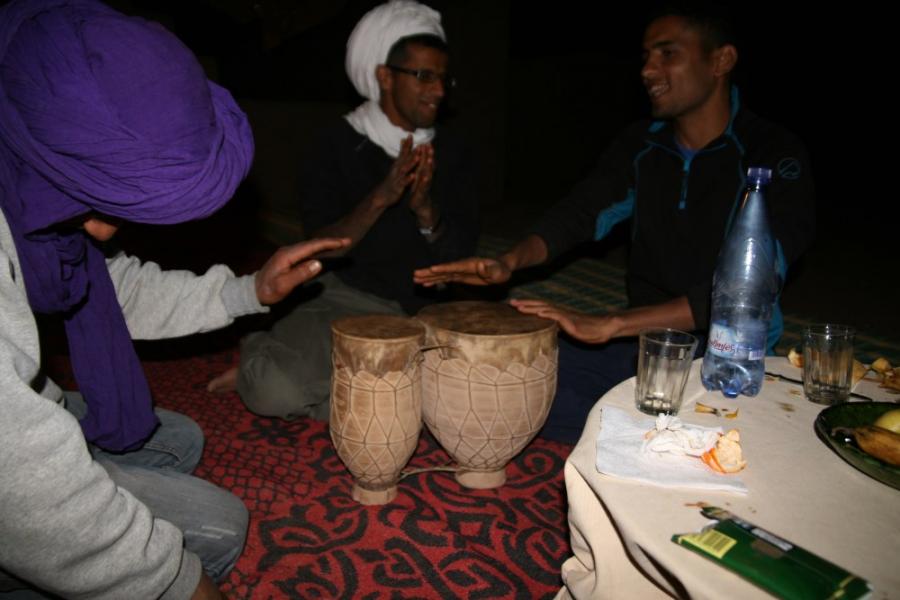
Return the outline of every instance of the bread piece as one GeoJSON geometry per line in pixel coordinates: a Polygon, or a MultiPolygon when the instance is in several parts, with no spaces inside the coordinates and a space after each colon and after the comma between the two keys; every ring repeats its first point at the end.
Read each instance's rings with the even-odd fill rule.
{"type": "Polygon", "coordinates": [[[872,362],[871,368],[881,375],[885,375],[887,372],[891,371],[891,365],[884,357],[880,357],[872,362]]]}
{"type": "Polygon", "coordinates": [[[900,367],[886,371],[882,374],[882,382],[880,387],[885,388],[894,392],[900,392],[900,367]]]}

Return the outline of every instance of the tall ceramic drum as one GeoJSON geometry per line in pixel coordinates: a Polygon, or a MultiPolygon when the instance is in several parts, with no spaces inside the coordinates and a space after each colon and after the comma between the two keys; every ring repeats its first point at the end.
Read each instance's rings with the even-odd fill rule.
{"type": "Polygon", "coordinates": [[[354,478],[352,498],[365,505],[385,504],[396,497],[398,476],[416,448],[422,425],[420,352],[425,336],[424,327],[412,319],[385,315],[345,317],[332,322],[333,354],[330,418],[330,433],[338,454],[354,478]]]}
{"type": "Polygon", "coordinates": [[[505,465],[530,442],[545,422],[556,390],[557,366],[557,327],[554,321],[522,314],[505,303],[481,302],[455,302],[426,307],[416,316],[427,328],[427,349],[422,367],[423,403],[423,419],[437,440],[461,467],[455,478],[464,486],[481,489],[498,487],[506,481],[505,465]]]}

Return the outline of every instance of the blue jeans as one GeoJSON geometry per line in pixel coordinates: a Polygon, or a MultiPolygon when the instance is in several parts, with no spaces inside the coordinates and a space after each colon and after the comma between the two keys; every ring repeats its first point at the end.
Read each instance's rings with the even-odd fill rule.
{"type": "Polygon", "coordinates": [[[573,444],[577,442],[582,432],[588,414],[598,399],[617,384],[635,375],[637,363],[638,347],[637,338],[616,339],[601,345],[589,345],[569,341],[561,337],[559,341],[559,355],[557,391],[545,425],[539,435],[544,438],[573,444]]]}
{"type": "MultiPolygon", "coordinates": [[[[116,484],[129,492],[147,506],[154,516],[173,523],[182,531],[185,548],[198,556],[206,573],[218,583],[229,573],[243,550],[248,526],[248,512],[242,501],[232,494],[206,481],[190,475],[200,460],[204,445],[203,433],[197,424],[187,416],[162,409],[155,409],[161,424],[140,450],[118,454],[110,453],[89,445],[94,460],[103,466],[116,484]]],[[[66,392],[66,408],[78,418],[87,410],[83,398],[77,392],[66,392]]],[[[23,590],[5,594],[0,591],[0,600],[39,599],[47,597],[34,590],[23,590]]]]}

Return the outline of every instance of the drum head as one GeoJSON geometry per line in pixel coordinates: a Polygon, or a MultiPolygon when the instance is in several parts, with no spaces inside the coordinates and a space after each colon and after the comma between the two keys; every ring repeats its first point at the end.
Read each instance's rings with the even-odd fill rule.
{"type": "Polygon", "coordinates": [[[332,350],[333,362],[336,367],[347,366],[354,372],[365,371],[380,377],[391,371],[405,371],[418,354],[425,341],[426,329],[422,324],[410,318],[390,315],[364,315],[338,319],[332,322],[332,350]]]}
{"type": "Polygon", "coordinates": [[[341,318],[332,322],[332,331],[346,337],[370,340],[399,340],[418,337],[424,334],[424,327],[419,323],[409,318],[389,315],[366,315],[341,318]]]}
{"type": "Polygon", "coordinates": [[[415,317],[429,326],[463,334],[474,335],[497,336],[527,334],[549,329],[556,329],[555,321],[530,315],[523,314],[508,304],[499,302],[465,301],[433,305],[423,308],[415,317]]]}

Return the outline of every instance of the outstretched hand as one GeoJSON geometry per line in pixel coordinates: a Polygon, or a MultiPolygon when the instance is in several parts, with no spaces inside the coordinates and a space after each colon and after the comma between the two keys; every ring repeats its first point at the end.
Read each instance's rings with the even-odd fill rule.
{"type": "Polygon", "coordinates": [[[323,238],[310,240],[279,248],[255,275],[256,292],[260,303],[264,305],[274,304],[285,298],[295,287],[311,279],[321,271],[322,265],[318,260],[307,260],[320,252],[340,249],[349,245],[351,241],[347,238],[323,238]]]}
{"type": "Polygon", "coordinates": [[[563,330],[574,338],[584,342],[597,344],[606,342],[616,335],[616,324],[612,316],[606,315],[589,315],[561,308],[540,300],[511,300],[510,304],[524,314],[531,314],[556,321],[563,330]]]}
{"type": "Polygon", "coordinates": [[[511,270],[502,262],[495,259],[474,257],[436,265],[414,271],[413,277],[415,283],[428,287],[447,282],[457,282],[472,285],[487,285],[500,284],[509,280],[511,276],[511,270]]]}

